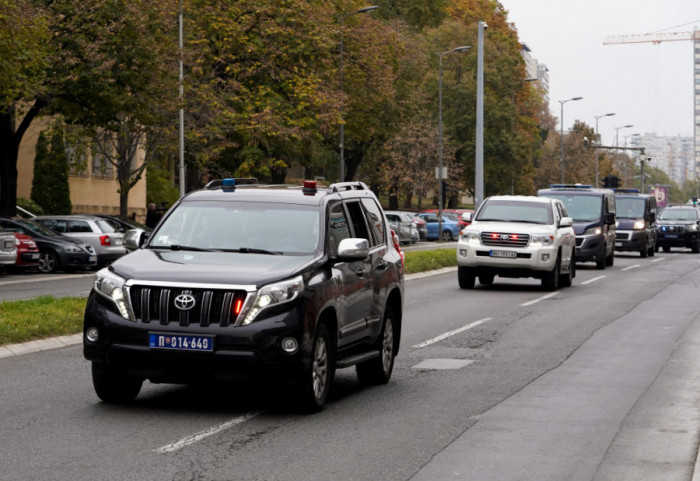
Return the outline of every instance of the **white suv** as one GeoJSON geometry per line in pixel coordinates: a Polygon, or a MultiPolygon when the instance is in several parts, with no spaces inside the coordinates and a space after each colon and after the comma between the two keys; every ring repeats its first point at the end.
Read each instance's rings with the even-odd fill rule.
{"type": "Polygon", "coordinates": [[[543,288],[554,291],[560,286],[570,286],[575,275],[575,234],[572,227],[573,221],[562,202],[556,199],[528,196],[496,196],[486,198],[472,220],[469,213],[463,215],[471,224],[461,232],[457,248],[458,276],[460,288],[473,289],[477,275],[481,284],[488,285],[492,284],[495,276],[515,278],[532,277],[541,279],[543,288]]]}

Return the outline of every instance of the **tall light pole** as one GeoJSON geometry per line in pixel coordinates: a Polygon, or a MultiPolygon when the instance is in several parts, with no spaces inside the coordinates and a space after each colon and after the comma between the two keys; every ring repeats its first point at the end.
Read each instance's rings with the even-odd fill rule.
{"type": "Polygon", "coordinates": [[[184,88],[183,45],[183,0],[180,0],[179,5],[179,47],[180,51],[179,70],[179,96],[180,100],[179,121],[179,192],[181,197],[185,195],[185,176],[184,153],[184,88]]]}
{"type": "Polygon", "coordinates": [[[483,75],[484,49],[483,45],[484,41],[484,30],[489,27],[484,21],[478,21],[478,44],[477,67],[477,88],[476,111],[475,168],[475,194],[474,205],[476,211],[482,202],[484,197],[484,164],[483,132],[484,128],[483,110],[484,106],[484,82],[483,75]]]}
{"type": "Polygon", "coordinates": [[[339,168],[339,176],[340,182],[344,182],[345,176],[344,171],[345,167],[344,162],[344,122],[343,117],[344,107],[343,90],[344,92],[343,77],[343,56],[344,52],[343,45],[343,32],[344,20],[349,17],[357,14],[370,12],[380,7],[377,6],[368,6],[347,14],[339,16],[340,30],[340,61],[339,65],[340,87],[341,98],[340,101],[340,122],[339,147],[340,151],[339,168]]]}
{"type": "Polygon", "coordinates": [[[443,125],[442,90],[442,61],[444,55],[454,52],[459,52],[467,50],[471,48],[471,46],[461,46],[438,54],[439,58],[439,159],[438,174],[437,176],[439,184],[438,215],[438,242],[441,241],[442,225],[443,195],[444,195],[443,188],[443,125]]]}
{"type": "MultiPolygon", "coordinates": [[[[598,122],[600,118],[605,117],[614,116],[616,113],[608,113],[598,116],[594,116],[596,121],[595,136],[596,142],[600,143],[600,140],[598,132],[598,122]]],[[[596,168],[595,187],[598,188],[599,186],[599,149],[595,148],[596,158],[596,168]]]]}
{"type": "MultiPolygon", "coordinates": [[[[627,162],[624,163],[623,172],[623,183],[622,187],[626,188],[627,186],[627,162]]],[[[624,136],[623,135],[624,141],[625,152],[626,152],[627,144],[627,138],[629,137],[640,136],[640,134],[638,133],[633,133],[635,134],[631,134],[624,136]]]]}
{"type": "Polygon", "coordinates": [[[619,130],[633,127],[633,124],[629,124],[624,126],[618,127],[613,127],[616,131],[615,140],[615,154],[614,163],[619,166],[619,152],[618,148],[619,130]]]}
{"type": "Polygon", "coordinates": [[[564,109],[564,104],[570,101],[577,101],[582,99],[582,97],[574,97],[569,99],[563,100],[558,100],[561,105],[560,126],[561,148],[560,160],[561,176],[561,183],[564,184],[564,144],[563,129],[564,119],[563,115],[564,109]]]}

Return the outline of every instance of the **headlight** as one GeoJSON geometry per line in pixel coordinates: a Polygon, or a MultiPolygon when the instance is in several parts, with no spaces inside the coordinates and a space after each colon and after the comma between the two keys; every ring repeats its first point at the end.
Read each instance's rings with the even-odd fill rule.
{"type": "Polygon", "coordinates": [[[269,307],[292,301],[297,298],[303,290],[304,286],[303,280],[301,276],[284,281],[262,287],[257,293],[255,300],[251,309],[244,319],[242,325],[247,325],[254,321],[254,320],[261,311],[269,307]]]}
{"type": "Polygon", "coordinates": [[[641,220],[636,220],[633,227],[634,230],[643,230],[645,227],[645,221],[641,220]]]}
{"type": "Polygon", "coordinates": [[[129,311],[124,288],[124,279],[106,269],[99,270],[94,285],[95,291],[113,302],[116,306],[120,314],[127,320],[133,320],[129,315],[129,311]]]}
{"type": "Polygon", "coordinates": [[[82,252],[80,248],[77,246],[67,246],[63,249],[67,252],[70,253],[78,253],[82,252]]]}
{"type": "Polygon", "coordinates": [[[538,244],[544,246],[548,246],[553,245],[555,239],[554,235],[538,234],[533,234],[531,237],[531,244],[538,244]]]}
{"type": "Polygon", "coordinates": [[[477,231],[463,231],[462,234],[462,240],[466,242],[469,242],[480,243],[479,234],[477,231]]]}
{"type": "Polygon", "coordinates": [[[598,235],[602,234],[602,229],[599,225],[598,227],[593,227],[586,229],[583,233],[583,235],[598,235]]]}
{"type": "Polygon", "coordinates": [[[691,224],[685,227],[689,231],[697,231],[698,229],[698,225],[696,224],[691,224]]]}

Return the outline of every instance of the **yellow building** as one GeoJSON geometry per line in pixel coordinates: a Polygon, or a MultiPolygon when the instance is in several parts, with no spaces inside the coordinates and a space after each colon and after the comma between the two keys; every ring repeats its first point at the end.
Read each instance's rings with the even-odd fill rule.
{"type": "MultiPolygon", "coordinates": [[[[102,214],[119,215],[119,186],[114,168],[107,162],[96,156],[84,160],[84,164],[77,168],[72,166],[69,175],[70,196],[73,214],[102,214]]],[[[41,131],[49,128],[47,119],[40,118],[35,120],[25,134],[19,147],[17,197],[29,199],[31,195],[33,173],[37,139],[41,131]]],[[[146,178],[144,170],[142,178],[129,192],[128,207],[128,215],[136,214],[136,221],[144,222],[146,211],[146,178]]],[[[141,152],[138,161],[143,163],[143,152],[141,152]]]]}

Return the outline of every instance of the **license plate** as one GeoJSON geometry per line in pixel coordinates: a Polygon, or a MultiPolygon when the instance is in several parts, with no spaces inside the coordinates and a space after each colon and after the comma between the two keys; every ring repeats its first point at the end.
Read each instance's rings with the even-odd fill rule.
{"type": "Polygon", "coordinates": [[[676,234],[665,234],[664,237],[667,238],[674,239],[678,238],[678,235],[676,234]]]}
{"type": "Polygon", "coordinates": [[[40,254],[38,253],[34,254],[32,254],[31,257],[32,260],[36,260],[40,258],[40,254]]]}
{"type": "Polygon", "coordinates": [[[623,243],[622,245],[622,242],[616,242],[615,245],[617,247],[622,247],[623,243]]]}
{"type": "Polygon", "coordinates": [[[515,251],[492,250],[491,250],[490,252],[490,256],[492,257],[509,258],[516,258],[517,255],[515,251]]]}
{"type": "Polygon", "coordinates": [[[197,336],[160,333],[149,333],[149,349],[160,349],[186,351],[197,351],[212,352],[214,340],[213,336],[197,336]]]}
{"type": "Polygon", "coordinates": [[[88,262],[96,262],[97,259],[96,256],[95,256],[92,255],[88,257],[88,262]]]}
{"type": "Polygon", "coordinates": [[[123,245],[123,240],[121,239],[115,239],[115,241],[114,242],[116,246],[120,246],[123,245]]]}
{"type": "Polygon", "coordinates": [[[14,241],[5,241],[4,244],[4,248],[6,249],[10,249],[14,247],[14,241]]]}

